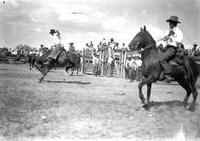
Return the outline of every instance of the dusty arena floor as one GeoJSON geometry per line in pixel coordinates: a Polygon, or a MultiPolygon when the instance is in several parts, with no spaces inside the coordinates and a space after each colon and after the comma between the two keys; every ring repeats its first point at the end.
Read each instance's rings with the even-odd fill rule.
{"type": "MultiPolygon", "coordinates": [[[[64,70],[60,69],[51,71],[42,83],[38,83],[38,80],[41,75],[37,70],[28,70],[28,64],[21,64],[17,65],[11,64],[0,64],[0,141],[45,141],[49,140],[53,141],[68,140],[130,140],[158,140],[156,141],[165,140],[200,140],[200,96],[198,96],[195,112],[191,112],[184,109],[182,101],[186,93],[180,86],[175,83],[169,85],[161,82],[153,85],[151,99],[154,103],[149,112],[144,109],[138,96],[138,82],[131,83],[127,80],[118,78],[102,77],[95,77],[91,75],[83,75],[67,76],[64,70]]],[[[199,94],[200,92],[200,79],[197,84],[199,94]]],[[[146,87],[144,87],[144,92],[146,92],[146,87]]]]}

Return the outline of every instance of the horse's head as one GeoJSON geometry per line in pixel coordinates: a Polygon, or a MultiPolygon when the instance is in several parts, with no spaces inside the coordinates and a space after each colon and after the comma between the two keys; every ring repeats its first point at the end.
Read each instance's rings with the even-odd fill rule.
{"type": "Polygon", "coordinates": [[[135,51],[138,50],[136,51],[142,50],[146,47],[148,46],[146,45],[154,44],[155,42],[151,35],[149,33],[146,29],[146,26],[143,27],[145,28],[141,28],[140,32],[136,34],[136,35],[132,40],[129,45],[129,49],[133,51],[135,51]]]}

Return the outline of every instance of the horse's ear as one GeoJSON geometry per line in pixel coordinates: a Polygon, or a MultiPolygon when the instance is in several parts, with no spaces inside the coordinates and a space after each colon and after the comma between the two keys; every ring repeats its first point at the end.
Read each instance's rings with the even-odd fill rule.
{"type": "Polygon", "coordinates": [[[146,33],[146,26],[144,24],[144,30],[146,33]]]}
{"type": "Polygon", "coordinates": [[[142,27],[141,26],[140,30],[143,31],[142,27]]]}

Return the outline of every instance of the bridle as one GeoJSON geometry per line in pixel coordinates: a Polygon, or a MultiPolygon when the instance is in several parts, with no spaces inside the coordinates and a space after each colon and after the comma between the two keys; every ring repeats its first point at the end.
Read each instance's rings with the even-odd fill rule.
{"type": "MultiPolygon", "coordinates": [[[[155,45],[156,45],[156,43],[152,43],[152,44],[145,46],[145,48],[138,49],[138,52],[142,53],[143,52],[155,45]]],[[[139,45],[139,41],[136,45],[138,46],[139,45]]]]}
{"type": "MultiPolygon", "coordinates": [[[[156,40],[155,43],[153,43],[149,45],[148,44],[145,48],[141,48],[139,51],[140,53],[141,51],[141,53],[150,48],[154,45],[156,45],[156,42],[162,41],[164,38],[163,38],[156,40]]],[[[138,42],[136,43],[137,47],[140,43],[138,42]]]]}

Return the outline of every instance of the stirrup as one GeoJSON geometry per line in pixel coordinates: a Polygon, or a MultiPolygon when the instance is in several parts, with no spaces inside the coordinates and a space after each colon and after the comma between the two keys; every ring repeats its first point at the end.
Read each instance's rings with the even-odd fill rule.
{"type": "Polygon", "coordinates": [[[175,79],[170,75],[168,75],[164,74],[164,81],[168,83],[169,83],[175,79]]]}

